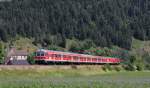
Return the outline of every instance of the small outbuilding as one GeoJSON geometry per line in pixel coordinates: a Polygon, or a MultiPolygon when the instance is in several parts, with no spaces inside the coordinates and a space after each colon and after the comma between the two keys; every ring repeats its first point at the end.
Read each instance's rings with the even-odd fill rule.
{"type": "Polygon", "coordinates": [[[28,54],[28,52],[24,50],[16,50],[16,48],[11,48],[9,52],[7,53],[7,57],[5,59],[5,64],[8,65],[28,65],[29,64],[27,60],[28,54]]]}

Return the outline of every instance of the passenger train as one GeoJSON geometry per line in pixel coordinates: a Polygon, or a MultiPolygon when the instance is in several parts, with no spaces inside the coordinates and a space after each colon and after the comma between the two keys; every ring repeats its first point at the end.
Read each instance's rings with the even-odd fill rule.
{"type": "Polygon", "coordinates": [[[107,64],[105,63],[110,64],[119,64],[121,61],[121,59],[117,58],[109,57],[97,56],[82,54],[67,52],[57,51],[49,50],[39,49],[41,50],[37,50],[35,53],[34,60],[35,58],[36,63],[41,64],[49,64],[47,63],[52,64],[56,63],[59,64],[107,64]]]}

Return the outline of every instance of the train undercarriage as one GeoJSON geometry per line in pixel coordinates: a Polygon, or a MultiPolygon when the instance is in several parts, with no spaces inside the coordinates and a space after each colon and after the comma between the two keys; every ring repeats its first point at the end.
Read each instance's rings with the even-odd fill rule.
{"type": "Polygon", "coordinates": [[[47,61],[43,60],[39,60],[34,62],[39,65],[103,65],[107,64],[114,65],[119,65],[119,63],[98,63],[84,62],[68,62],[54,61],[47,61]]]}

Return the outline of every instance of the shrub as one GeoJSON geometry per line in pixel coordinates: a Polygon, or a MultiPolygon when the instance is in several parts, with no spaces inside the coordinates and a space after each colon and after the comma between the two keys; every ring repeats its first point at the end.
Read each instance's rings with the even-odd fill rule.
{"type": "Polygon", "coordinates": [[[27,60],[29,63],[30,64],[35,64],[35,61],[33,57],[35,56],[33,55],[29,55],[27,59],[27,60]]]}
{"type": "Polygon", "coordinates": [[[138,64],[136,67],[136,70],[141,71],[145,68],[144,67],[142,64],[138,64]]]}
{"type": "Polygon", "coordinates": [[[107,68],[110,72],[112,69],[112,67],[108,64],[104,65],[106,66],[106,70],[107,68]]]}
{"type": "Polygon", "coordinates": [[[136,70],[136,66],[135,66],[131,64],[126,65],[128,66],[124,66],[124,69],[130,71],[135,71],[136,70]]]}
{"type": "Polygon", "coordinates": [[[104,71],[108,71],[107,70],[105,66],[102,66],[102,70],[104,71]]]}
{"type": "Polygon", "coordinates": [[[102,68],[102,70],[106,71],[109,70],[107,71],[112,71],[112,67],[108,64],[105,64],[102,68]]]}
{"type": "Polygon", "coordinates": [[[145,65],[145,69],[148,70],[150,70],[150,64],[146,64],[148,65],[145,65]]]}
{"type": "Polygon", "coordinates": [[[4,44],[3,46],[2,42],[0,42],[0,64],[3,64],[4,62],[4,44]]]}
{"type": "Polygon", "coordinates": [[[119,72],[120,70],[121,72],[121,67],[114,67],[115,70],[119,72]]]}

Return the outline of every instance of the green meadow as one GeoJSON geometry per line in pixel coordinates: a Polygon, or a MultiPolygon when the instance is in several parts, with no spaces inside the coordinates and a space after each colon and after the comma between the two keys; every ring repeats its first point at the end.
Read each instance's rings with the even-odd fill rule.
{"type": "Polygon", "coordinates": [[[101,70],[89,69],[52,69],[38,70],[38,68],[36,69],[27,69],[23,70],[13,69],[1,69],[0,72],[0,88],[150,88],[150,72],[146,71],[141,72],[143,71],[137,72],[139,71],[131,72],[123,71],[119,72],[115,71],[108,71],[106,72],[101,70]]]}

